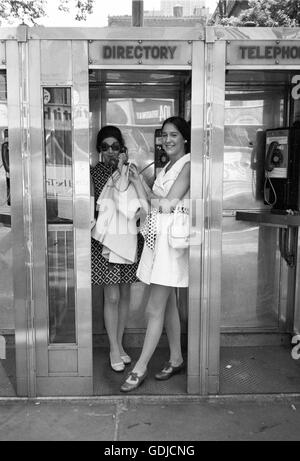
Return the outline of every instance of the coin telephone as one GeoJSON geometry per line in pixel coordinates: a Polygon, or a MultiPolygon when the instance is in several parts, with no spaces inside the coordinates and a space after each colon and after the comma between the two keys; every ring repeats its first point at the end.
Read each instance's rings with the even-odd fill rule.
{"type": "Polygon", "coordinates": [[[2,162],[5,170],[6,176],[7,196],[7,205],[11,206],[10,205],[10,180],[9,159],[9,155],[8,134],[8,130],[6,127],[3,131],[3,138],[4,138],[3,142],[1,146],[1,152],[2,162]]]}
{"type": "Polygon", "coordinates": [[[154,145],[155,165],[156,173],[161,169],[167,164],[169,160],[168,156],[164,150],[163,148],[162,141],[162,131],[161,129],[157,129],[155,130],[154,139],[154,145]]]}
{"type": "Polygon", "coordinates": [[[265,148],[264,171],[265,180],[264,183],[264,202],[272,207],[272,211],[285,213],[287,210],[300,211],[299,188],[300,163],[299,159],[300,141],[300,128],[291,127],[291,128],[266,129],[265,134],[265,148]]]}

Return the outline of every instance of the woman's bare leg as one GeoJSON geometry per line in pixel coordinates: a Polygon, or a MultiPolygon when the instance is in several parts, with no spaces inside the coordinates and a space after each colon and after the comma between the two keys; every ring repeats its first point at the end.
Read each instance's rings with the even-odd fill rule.
{"type": "Polygon", "coordinates": [[[168,339],[170,350],[170,361],[173,366],[179,366],[183,361],[181,345],[181,330],[179,313],[177,303],[175,292],[175,287],[170,294],[167,303],[165,317],[165,327],[168,339]]]}
{"type": "Polygon", "coordinates": [[[149,362],[157,346],[162,333],[164,322],[164,317],[166,308],[166,304],[172,288],[153,284],[150,288],[150,295],[146,309],[147,325],[146,333],[141,354],[133,370],[135,372],[140,376],[146,371],[149,362]]]}
{"type": "Polygon", "coordinates": [[[119,313],[117,331],[117,340],[120,354],[125,355],[126,353],[123,348],[123,343],[122,345],[124,331],[126,324],[128,316],[128,312],[130,303],[130,294],[131,288],[129,284],[120,284],[120,292],[119,309],[119,313]]]}
{"type": "Polygon", "coordinates": [[[117,339],[118,323],[118,319],[119,315],[118,313],[120,297],[119,285],[115,284],[111,285],[104,286],[104,318],[105,326],[107,333],[109,341],[111,360],[114,363],[118,363],[122,361],[120,355],[120,353],[117,339]]]}

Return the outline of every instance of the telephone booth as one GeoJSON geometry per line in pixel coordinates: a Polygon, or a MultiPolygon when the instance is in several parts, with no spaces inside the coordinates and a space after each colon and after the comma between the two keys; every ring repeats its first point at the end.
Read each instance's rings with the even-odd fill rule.
{"type": "MultiPolygon", "coordinates": [[[[90,166],[97,162],[96,137],[101,126],[112,123],[121,129],[129,154],[150,187],[165,160],[159,148],[159,130],[164,119],[173,115],[181,115],[191,123],[191,148],[189,288],[176,290],[174,298],[180,313],[186,372],[161,385],[150,377],[168,356],[167,343],[164,332],[151,362],[150,376],[137,391],[138,395],[180,396],[246,393],[297,392],[300,387],[300,372],[297,360],[297,337],[299,325],[298,292],[298,213],[293,201],[290,211],[272,206],[272,179],[267,184],[265,171],[266,133],[276,129],[297,130],[300,71],[299,30],[237,28],[50,28],[21,26],[0,31],[0,87],[2,151],[0,229],[1,298],[0,353],[0,390],[2,396],[116,396],[124,377],[113,373],[109,366],[108,342],[103,320],[103,289],[91,286],[90,166]]],[[[125,348],[137,360],[145,332],[145,308],[149,288],[139,281],[131,286],[130,310],[124,338],[125,348]]],[[[292,171],[280,164],[282,158],[297,158],[283,152],[296,150],[281,133],[272,148],[271,169],[292,171]]],[[[273,186],[280,196],[281,187],[297,201],[298,185],[289,189],[289,177],[277,178],[273,186]]]]}

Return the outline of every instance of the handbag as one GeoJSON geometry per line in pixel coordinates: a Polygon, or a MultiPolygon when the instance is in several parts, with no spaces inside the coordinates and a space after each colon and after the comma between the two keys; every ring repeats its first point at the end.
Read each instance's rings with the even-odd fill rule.
{"type": "Polygon", "coordinates": [[[171,247],[175,249],[184,249],[188,248],[189,244],[190,231],[189,226],[189,215],[186,209],[183,209],[183,207],[178,207],[174,210],[172,223],[168,226],[168,242],[171,247]]]}

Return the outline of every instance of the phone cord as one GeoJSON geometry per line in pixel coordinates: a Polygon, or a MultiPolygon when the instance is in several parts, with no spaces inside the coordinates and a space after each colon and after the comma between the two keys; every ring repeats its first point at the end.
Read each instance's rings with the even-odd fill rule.
{"type": "Polygon", "coordinates": [[[266,175],[264,186],[264,197],[265,201],[268,205],[273,206],[276,204],[277,200],[277,195],[273,185],[271,181],[268,172],[266,175]],[[266,197],[266,187],[268,181],[270,185],[274,195],[274,200],[271,204],[266,197]]]}

